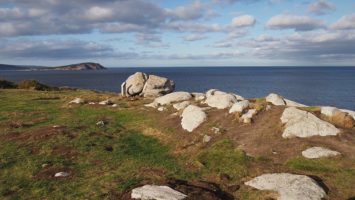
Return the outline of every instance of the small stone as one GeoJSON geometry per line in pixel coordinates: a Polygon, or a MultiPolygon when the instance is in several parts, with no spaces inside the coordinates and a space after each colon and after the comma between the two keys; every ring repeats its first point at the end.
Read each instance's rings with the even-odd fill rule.
{"type": "Polygon", "coordinates": [[[166,110],[166,108],[164,107],[159,107],[157,110],[161,112],[166,110]]]}
{"type": "Polygon", "coordinates": [[[105,100],[98,103],[100,105],[111,105],[114,103],[110,100],[105,100]]]}
{"type": "Polygon", "coordinates": [[[212,127],[211,129],[215,134],[219,134],[220,132],[220,128],[216,127],[212,127]]]}
{"type": "Polygon", "coordinates": [[[86,101],[81,98],[75,98],[75,99],[69,102],[69,104],[84,104],[85,102],[86,101]]]}
{"type": "Polygon", "coordinates": [[[211,136],[205,135],[204,135],[203,139],[203,143],[206,143],[210,142],[211,138],[211,136]]]}
{"type": "Polygon", "coordinates": [[[87,104],[91,105],[95,105],[96,103],[94,102],[90,102],[87,104]]]}
{"type": "Polygon", "coordinates": [[[113,104],[112,107],[118,107],[118,105],[117,104],[113,104]]]}
{"type": "Polygon", "coordinates": [[[68,172],[59,172],[55,174],[54,177],[66,177],[70,175],[68,172]]]}
{"type": "Polygon", "coordinates": [[[105,122],[101,120],[97,122],[96,125],[99,126],[104,126],[105,124],[105,122]]]}

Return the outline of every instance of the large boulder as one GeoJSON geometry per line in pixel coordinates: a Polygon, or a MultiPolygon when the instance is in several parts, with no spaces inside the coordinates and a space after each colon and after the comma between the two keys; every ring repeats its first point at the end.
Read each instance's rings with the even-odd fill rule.
{"type": "Polygon", "coordinates": [[[139,96],[137,95],[148,97],[155,97],[163,95],[171,92],[175,89],[175,85],[173,81],[166,78],[154,75],[149,75],[145,73],[141,72],[136,72],[136,73],[128,77],[126,81],[122,83],[121,88],[121,92],[122,96],[128,96],[126,97],[135,96],[139,96]]]}
{"type": "Polygon", "coordinates": [[[174,93],[167,94],[163,96],[159,97],[154,100],[155,103],[159,105],[167,105],[172,103],[186,101],[191,99],[192,97],[192,95],[190,93],[186,92],[172,92],[174,93]]]}
{"type": "Polygon", "coordinates": [[[286,173],[277,173],[273,174],[265,174],[257,177],[245,183],[247,185],[255,188],[261,190],[270,190],[278,192],[279,196],[278,195],[278,200],[320,200],[326,197],[326,193],[323,188],[318,185],[316,181],[309,177],[304,175],[298,175],[286,173]]]}
{"type": "Polygon", "coordinates": [[[219,109],[225,109],[230,107],[235,103],[237,102],[237,99],[235,95],[212,89],[207,92],[206,95],[207,98],[205,102],[206,103],[211,107],[213,107],[219,109]]]}
{"type": "Polygon", "coordinates": [[[203,109],[197,106],[193,105],[190,105],[183,110],[181,124],[183,129],[189,131],[187,132],[191,132],[201,124],[207,119],[207,116],[203,109]]]}
{"type": "Polygon", "coordinates": [[[272,103],[274,105],[279,106],[286,105],[286,104],[283,97],[279,95],[274,93],[270,93],[266,98],[266,102],[272,103]]]}
{"type": "Polygon", "coordinates": [[[151,200],[182,200],[184,199],[188,196],[167,186],[148,185],[144,185],[144,186],[137,188],[133,189],[131,193],[131,197],[132,199],[151,200]]]}
{"type": "Polygon", "coordinates": [[[336,156],[340,155],[340,153],[336,151],[331,150],[326,148],[320,147],[311,147],[313,148],[309,148],[303,151],[302,152],[302,156],[306,157],[307,158],[312,159],[324,157],[329,157],[336,156]]]}
{"type": "Polygon", "coordinates": [[[310,112],[305,111],[292,107],[290,107],[285,109],[281,117],[281,122],[286,125],[283,133],[281,137],[287,138],[298,137],[305,138],[303,137],[320,136],[324,136],[337,135],[340,131],[333,125],[318,118],[310,112]]]}
{"type": "Polygon", "coordinates": [[[247,100],[243,100],[241,101],[236,103],[235,102],[231,108],[230,107],[229,113],[232,113],[237,112],[242,113],[244,109],[248,108],[249,106],[249,101],[247,100]]]}
{"type": "Polygon", "coordinates": [[[142,93],[144,97],[155,97],[170,93],[171,92],[173,91],[175,87],[175,83],[173,81],[166,78],[154,75],[149,75],[148,79],[145,84],[143,89],[142,93]]]}

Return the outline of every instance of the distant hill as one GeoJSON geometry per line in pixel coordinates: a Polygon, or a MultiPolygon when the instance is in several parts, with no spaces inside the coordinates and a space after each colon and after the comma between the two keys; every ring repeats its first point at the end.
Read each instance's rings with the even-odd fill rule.
{"type": "Polygon", "coordinates": [[[71,70],[75,71],[86,70],[100,70],[107,69],[98,63],[87,62],[85,63],[81,63],[68,65],[62,66],[51,67],[35,66],[26,66],[14,65],[0,64],[0,70],[19,70],[24,71],[22,70],[31,71],[39,71],[58,70],[71,70]]]}

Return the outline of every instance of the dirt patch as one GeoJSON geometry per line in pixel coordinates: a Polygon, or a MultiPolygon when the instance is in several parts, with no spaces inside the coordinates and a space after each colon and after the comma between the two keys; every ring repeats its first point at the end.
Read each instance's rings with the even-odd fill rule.
{"type": "Polygon", "coordinates": [[[58,135],[64,134],[68,134],[68,133],[65,126],[41,126],[34,129],[23,132],[14,132],[6,134],[2,136],[2,139],[10,141],[19,140],[32,140],[45,139],[58,135]]]}
{"type": "Polygon", "coordinates": [[[35,176],[36,179],[68,179],[74,176],[74,170],[71,169],[67,167],[58,166],[54,166],[49,164],[49,165],[42,168],[35,176]],[[69,173],[69,175],[65,177],[55,177],[55,174],[59,172],[64,172],[69,173]]]}
{"type": "MultiPolygon", "coordinates": [[[[187,196],[186,200],[233,200],[235,199],[232,195],[228,193],[223,191],[217,184],[203,181],[195,181],[189,182],[181,180],[172,179],[161,183],[158,185],[165,185],[170,187],[175,190],[179,191],[187,196]]],[[[133,187],[129,189],[124,192],[113,197],[110,198],[112,199],[127,200],[133,200],[130,198],[132,189],[142,186],[142,184],[133,187]]]]}
{"type": "Polygon", "coordinates": [[[75,159],[79,154],[75,148],[69,146],[65,146],[61,145],[62,146],[57,146],[53,147],[52,154],[58,156],[62,156],[69,159],[75,159]]]}

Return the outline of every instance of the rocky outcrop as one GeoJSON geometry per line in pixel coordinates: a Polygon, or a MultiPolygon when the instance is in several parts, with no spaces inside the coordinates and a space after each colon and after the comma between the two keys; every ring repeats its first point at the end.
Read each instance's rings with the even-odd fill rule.
{"type": "Polygon", "coordinates": [[[329,157],[336,156],[340,155],[340,153],[336,151],[331,150],[326,148],[320,147],[311,147],[313,148],[309,148],[303,151],[302,152],[302,156],[306,157],[307,158],[312,159],[324,157],[329,157]]]}
{"type": "Polygon", "coordinates": [[[144,186],[137,188],[133,189],[131,193],[131,197],[132,199],[151,200],[182,200],[184,199],[188,196],[167,186],[148,185],[144,185],[144,186]]]}
{"type": "Polygon", "coordinates": [[[279,95],[274,93],[270,93],[266,98],[266,102],[272,103],[273,105],[280,106],[286,105],[286,104],[283,97],[279,95]]]}
{"type": "Polygon", "coordinates": [[[287,173],[277,173],[273,174],[265,174],[257,177],[245,183],[247,185],[255,188],[261,190],[270,190],[278,192],[279,196],[278,195],[278,200],[320,200],[326,197],[326,193],[323,188],[318,185],[316,181],[309,177],[308,176],[291,174],[287,173]]]}
{"type": "Polygon", "coordinates": [[[172,92],[174,93],[167,94],[163,96],[159,97],[154,100],[154,104],[155,103],[159,105],[167,105],[173,103],[185,101],[189,100],[193,97],[192,96],[190,93],[186,92],[172,92]]]}
{"type": "Polygon", "coordinates": [[[242,113],[244,109],[248,108],[249,106],[249,101],[247,100],[243,100],[241,101],[236,103],[235,102],[231,108],[230,107],[229,113],[236,113],[234,112],[242,113]]]}
{"type": "Polygon", "coordinates": [[[281,117],[281,122],[286,125],[283,133],[281,137],[287,138],[298,137],[302,137],[320,136],[324,136],[337,135],[340,131],[333,125],[318,118],[310,112],[305,111],[292,107],[290,107],[285,109],[281,117]]]}
{"type": "Polygon", "coordinates": [[[122,83],[121,88],[121,95],[127,97],[134,96],[155,97],[170,93],[171,92],[175,89],[175,85],[173,81],[166,78],[154,75],[149,75],[145,73],[140,72],[136,72],[136,73],[128,77],[126,81],[122,83]]]}
{"type": "Polygon", "coordinates": [[[181,116],[182,116],[181,124],[183,129],[189,131],[187,132],[191,132],[195,129],[207,119],[207,116],[205,112],[200,107],[193,105],[189,105],[189,106],[185,108],[181,116]]]}
{"type": "Polygon", "coordinates": [[[225,109],[230,107],[235,103],[237,102],[237,97],[236,99],[235,95],[213,89],[206,92],[206,99],[205,103],[206,103],[211,107],[219,109],[225,109]]]}

